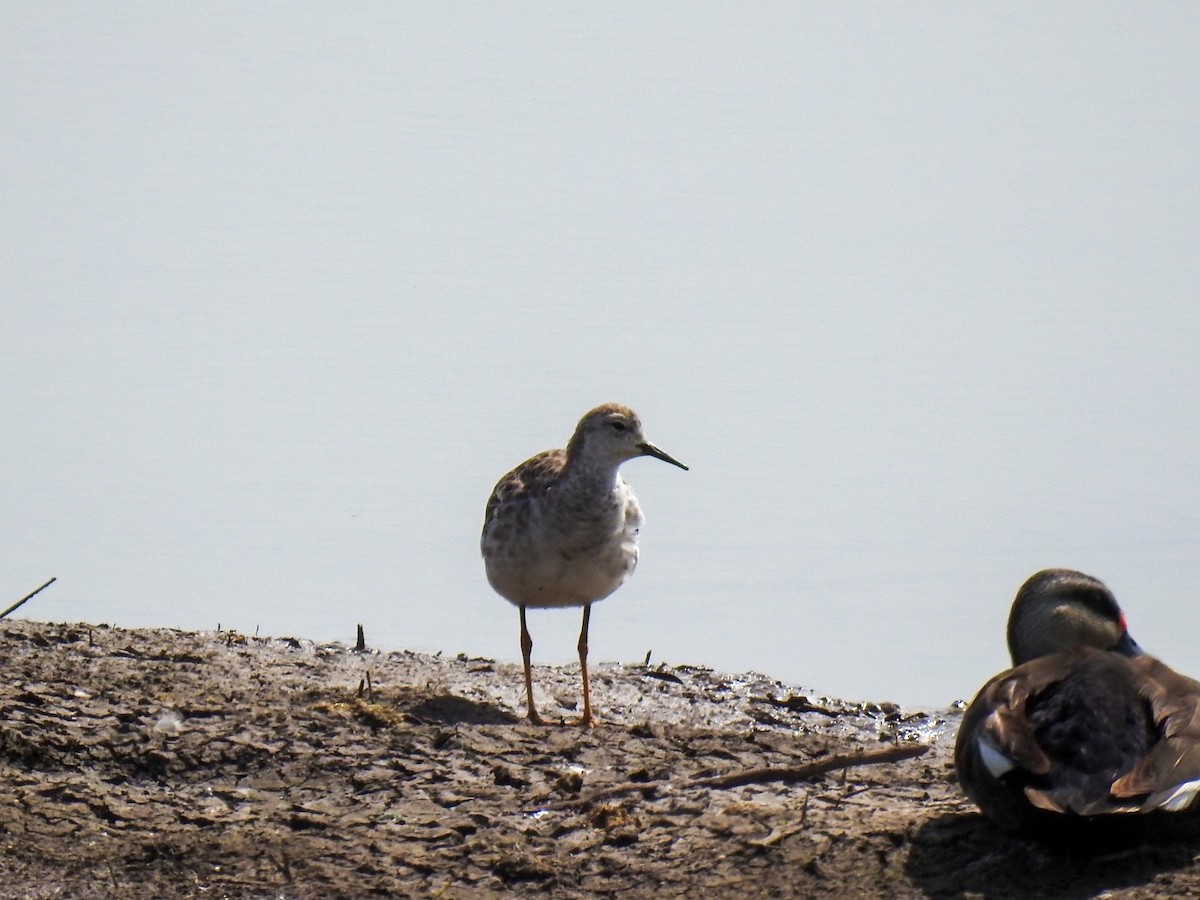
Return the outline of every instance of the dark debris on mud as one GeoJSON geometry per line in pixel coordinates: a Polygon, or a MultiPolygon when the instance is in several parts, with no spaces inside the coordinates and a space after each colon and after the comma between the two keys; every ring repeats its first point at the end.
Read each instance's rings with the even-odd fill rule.
{"type": "MultiPolygon", "coordinates": [[[[1161,896],[1200,893],[1199,846],[1183,840],[1099,858],[1059,855],[997,831],[961,797],[949,759],[956,714],[909,713],[891,704],[852,704],[813,696],[757,675],[727,676],[697,667],[598,666],[592,684],[602,723],[594,730],[533,726],[515,716],[521,705],[519,667],[478,659],[354,651],[344,646],[213,633],[6,621],[0,624],[0,897],[232,897],[496,896],[514,893],[567,897],[1067,896],[1161,896]],[[763,766],[795,767],[827,756],[907,742],[931,743],[934,749],[919,759],[833,771],[798,784],[756,784],[719,791],[692,781],[763,766]],[[588,795],[627,782],[645,782],[648,788],[588,802],[588,795]]],[[[570,717],[577,687],[577,669],[539,669],[540,705],[570,717]]]]}

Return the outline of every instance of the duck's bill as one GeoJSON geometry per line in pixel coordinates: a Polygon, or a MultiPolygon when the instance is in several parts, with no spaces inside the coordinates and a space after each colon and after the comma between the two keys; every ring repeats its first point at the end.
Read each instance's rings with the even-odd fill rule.
{"type": "Polygon", "coordinates": [[[656,446],[648,442],[645,442],[639,445],[643,455],[650,456],[671,464],[676,466],[684,470],[688,470],[688,467],[671,456],[656,446]]]}
{"type": "Polygon", "coordinates": [[[1131,636],[1128,631],[1125,631],[1118,642],[1112,649],[1117,652],[1130,657],[1145,655],[1145,653],[1131,636]]]}

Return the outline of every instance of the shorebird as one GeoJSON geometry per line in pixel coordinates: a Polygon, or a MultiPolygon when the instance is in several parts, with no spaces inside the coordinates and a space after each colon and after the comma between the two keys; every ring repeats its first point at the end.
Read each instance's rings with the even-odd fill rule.
{"type": "Polygon", "coordinates": [[[597,723],[591,708],[587,663],[589,622],[592,604],[610,595],[630,577],[638,561],[638,534],[644,518],[635,495],[618,471],[622,463],[639,456],[651,456],[686,470],[686,466],[646,440],[638,415],[626,406],[610,403],[594,408],[583,416],[565,449],[548,450],[530,458],[499,479],[487,503],[481,541],[481,550],[489,583],[504,598],[518,607],[528,719],[542,724],[534,703],[531,672],[532,641],[526,623],[526,609],[583,606],[582,626],[577,646],[582,676],[583,712],[576,725],[592,727],[597,723]]]}
{"type": "Polygon", "coordinates": [[[1004,826],[1053,840],[1096,839],[1136,832],[1156,816],[1189,808],[1200,791],[1200,684],[1141,651],[1127,631],[1125,618],[1113,594],[1101,581],[1074,570],[1052,569],[1034,574],[1019,590],[1010,613],[1008,641],[1014,667],[986,683],[965,714],[956,741],[956,767],[963,789],[989,817],[1004,826]]]}

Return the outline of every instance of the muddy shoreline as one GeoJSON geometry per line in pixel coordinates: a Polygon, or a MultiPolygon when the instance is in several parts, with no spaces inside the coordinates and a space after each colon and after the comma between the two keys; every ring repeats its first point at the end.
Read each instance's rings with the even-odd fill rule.
{"type": "MultiPolygon", "coordinates": [[[[0,622],[0,847],[0,897],[228,897],[499,896],[516,893],[561,897],[782,896],[1174,896],[1200,893],[1200,845],[1193,840],[1162,841],[1099,858],[1055,853],[997,830],[963,798],[955,783],[951,754],[957,712],[913,712],[888,703],[853,704],[812,696],[759,675],[725,675],[696,667],[597,666],[592,683],[601,724],[591,732],[523,722],[519,667],[483,659],[372,652],[296,639],[7,620],[0,622]],[[793,768],[835,755],[930,744],[920,758],[831,771],[800,781],[713,788],[701,780],[762,767],[793,768]],[[641,783],[646,788],[604,795],[606,787],[641,783]]],[[[539,668],[539,706],[569,719],[579,690],[575,668],[539,668]]]]}

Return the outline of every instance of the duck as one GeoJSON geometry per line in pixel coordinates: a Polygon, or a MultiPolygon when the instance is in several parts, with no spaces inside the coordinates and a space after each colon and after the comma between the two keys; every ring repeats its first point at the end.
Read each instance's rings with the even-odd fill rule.
{"type": "Polygon", "coordinates": [[[1143,651],[1130,634],[1124,614],[1111,590],[1099,579],[1072,569],[1046,569],[1032,575],[1017,591],[1007,624],[1007,641],[1013,667],[988,680],[966,709],[955,742],[955,768],[962,789],[984,814],[1003,828],[1055,840],[1112,829],[1112,835],[1133,831],[1151,818],[1191,810],[1200,791],[1200,684],[1143,651]]]}

